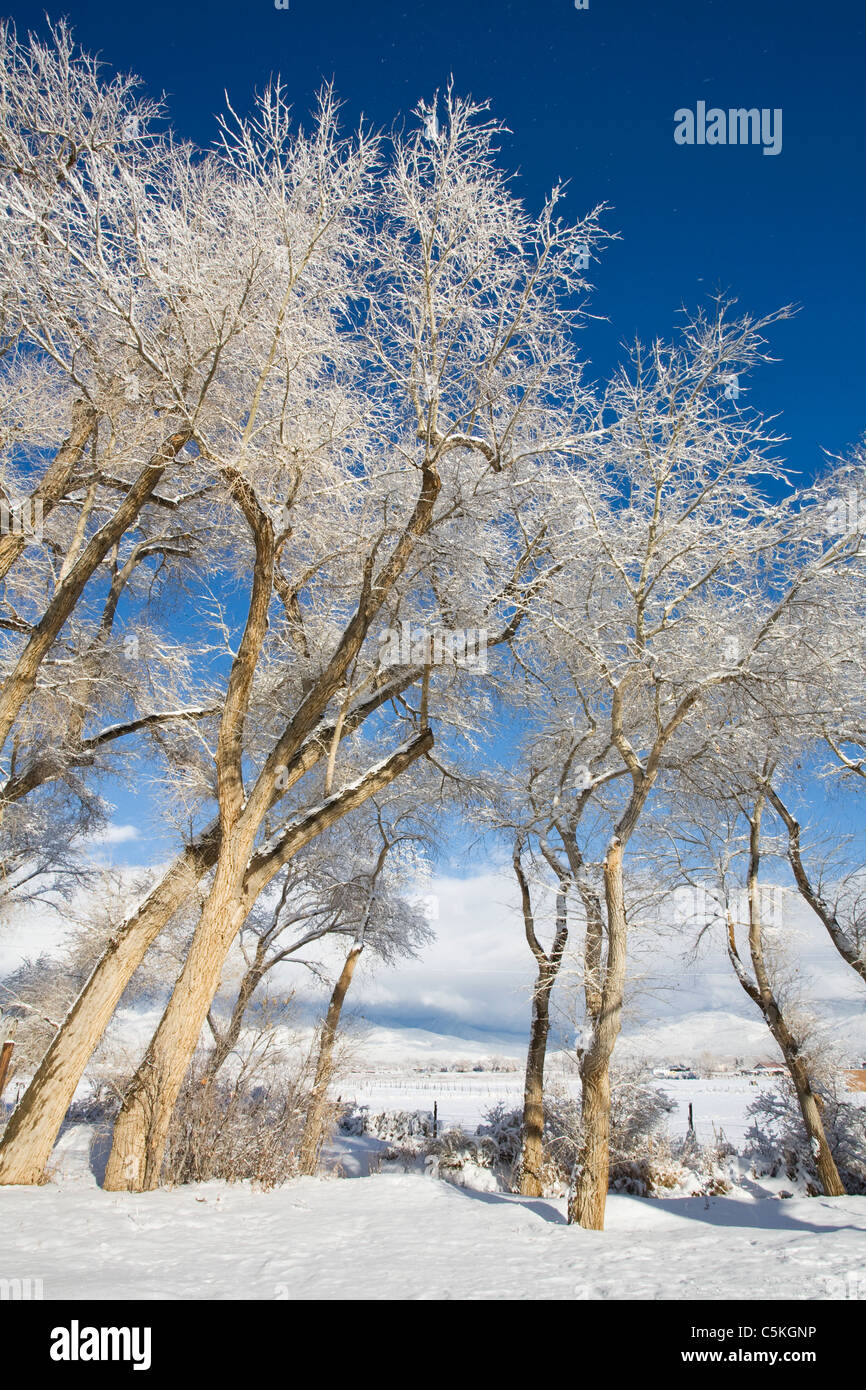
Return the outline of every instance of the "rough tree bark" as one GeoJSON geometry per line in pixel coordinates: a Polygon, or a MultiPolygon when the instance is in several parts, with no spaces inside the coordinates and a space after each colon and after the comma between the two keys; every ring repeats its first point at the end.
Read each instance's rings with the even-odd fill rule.
{"type": "Polygon", "coordinates": [[[610,1061],[621,1026],[621,1015],[626,973],[626,951],[627,929],[623,877],[623,842],[615,836],[609,846],[604,865],[604,879],[607,925],[607,958],[602,971],[601,965],[603,929],[600,908],[587,921],[587,1010],[590,1039],[581,1057],[582,1098],[581,1103],[582,1138],[580,1155],[568,1209],[568,1220],[589,1229],[603,1230],[610,1163],[610,1061]]]}
{"type": "MultiPolygon", "coordinates": [[[[150,946],[217,861],[220,842],[220,824],[215,820],[177,857],[162,879],[116,934],[63,1023],[12,1116],[0,1142],[0,1184],[30,1184],[43,1182],[45,1167],[67,1111],[85,1069],[123,993],[150,946]]],[[[333,725],[328,723],[305,744],[288,768],[273,799],[275,803],[320,761],[332,740],[333,725]]],[[[417,674],[413,669],[397,683],[385,683],[343,723],[344,738],[396,691],[413,682],[417,674]]]]}
{"type": "Polygon", "coordinates": [[[5,1040],[0,1047],[0,1102],[3,1095],[14,1049],[14,1043],[10,1040],[5,1040]]]}
{"type": "Polygon", "coordinates": [[[530,892],[518,848],[513,854],[513,866],[520,890],[525,936],[537,964],[537,972],[532,999],[532,1010],[525,1076],[521,1150],[517,1175],[519,1193],[529,1196],[543,1196],[544,1076],[550,1021],[550,998],[558,973],[567,939],[567,919],[566,910],[568,879],[561,879],[557,900],[557,916],[554,940],[550,953],[545,953],[537,938],[530,892]]]}
{"type": "Polygon", "coordinates": [[[782,1053],[795,1090],[804,1123],[812,1148],[823,1192],[828,1196],[844,1196],[845,1190],[826,1138],[821,1111],[823,1103],[813,1088],[809,1069],[800,1052],[800,1045],[789,1026],[773,990],[765,961],[759,891],[760,841],[761,821],[766,798],[763,791],[756,799],[750,818],[750,839],[748,885],[750,955],[755,979],[750,981],[739,957],[732,918],[728,914],[728,947],[730,959],[742,987],[761,1011],[770,1030],[782,1053]]]}
{"type": "Polygon", "coordinates": [[[327,1093],[333,1073],[333,1057],[343,1004],[363,949],[363,944],[358,944],[349,952],[333,990],[321,1031],[313,1086],[305,1120],[299,1156],[300,1173],[312,1176],[316,1172],[323,1135],[327,1093]]]}
{"type": "Polygon", "coordinates": [[[11,1117],[0,1142],[0,1184],[40,1184],[58,1132],[86,1066],[123,993],[146,952],[216,859],[220,839],[215,824],[177,857],[168,872],[117,932],[65,1019],[11,1117]]]}
{"type": "Polygon", "coordinates": [[[214,882],[181,973],[159,1025],[134,1080],[117,1121],[103,1186],[109,1190],[151,1190],[158,1184],[166,1138],[173,1108],[216,990],[228,950],[258,894],[289,859],[316,836],[385,787],[432,747],[432,734],[429,728],[359,780],[315,809],[282,836],[278,848],[251,860],[249,874],[234,842],[218,863],[214,882]]]}
{"type": "MultiPolygon", "coordinates": [[[[42,478],[30,495],[30,502],[41,502],[43,521],[48,517],[56,504],[66,494],[98,418],[97,411],[86,401],[79,399],[73,403],[71,429],[42,478]]],[[[4,578],[27,544],[28,537],[24,534],[8,533],[0,536],[0,579],[4,578]]]]}

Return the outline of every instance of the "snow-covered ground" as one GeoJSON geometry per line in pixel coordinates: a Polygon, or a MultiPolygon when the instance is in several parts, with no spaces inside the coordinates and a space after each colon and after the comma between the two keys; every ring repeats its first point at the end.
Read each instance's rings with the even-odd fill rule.
{"type": "Polygon", "coordinates": [[[0,1277],[42,1279],[46,1299],[658,1299],[821,1299],[847,1297],[852,1286],[866,1293],[866,1198],[780,1199],[769,1182],[728,1197],[653,1200],[611,1195],[605,1233],[588,1232],[565,1224],[564,1202],[475,1192],[416,1174],[382,1174],[351,1179],[302,1179],[270,1192],[213,1183],[135,1196],[104,1192],[73,1170],[64,1181],[37,1189],[0,1188],[0,1277]]]}
{"type": "MultiPolygon", "coordinates": [[[[40,1189],[0,1188],[0,1279],[41,1279],[46,1299],[364,1299],[815,1299],[866,1297],[866,1198],[781,1197],[791,1186],[782,1179],[754,1179],[743,1162],[733,1189],[724,1196],[609,1197],[606,1232],[592,1233],[565,1225],[564,1199],[524,1199],[504,1192],[461,1187],[393,1165],[376,1172],[385,1146],[370,1137],[338,1139],[326,1153],[327,1178],[298,1180],[272,1192],[214,1183],[139,1195],[104,1193],[96,1183],[105,1144],[87,1125],[67,1129],[54,1153],[53,1181],[40,1189]]],[[[441,1126],[473,1130],[498,1101],[513,1109],[521,1103],[525,1038],[501,1029],[473,1038],[428,1028],[373,1025],[355,1053],[355,1072],[341,1077],[335,1087],[342,1099],[380,1111],[437,1109],[441,1126]],[[459,1059],[480,1064],[494,1055],[514,1058],[515,1071],[445,1071],[459,1059]]],[[[749,1103],[770,1083],[733,1076],[691,1081],[660,1079],[656,1083],[676,1104],[668,1125],[673,1136],[685,1133],[691,1103],[698,1141],[711,1142],[721,1130],[737,1150],[743,1147],[749,1103]]],[[[694,1029],[692,1016],[623,1039],[622,1058],[687,1059],[716,1045],[716,1055],[771,1056],[765,1034],[749,1035],[738,1017],[710,1007],[694,1029]]],[[[117,1019],[109,1063],[135,1063],[157,1020],[157,1011],[127,1010],[117,1019]]],[[[573,1073],[551,1056],[548,1079],[554,1086],[574,1087],[573,1073]]],[[[24,936],[0,960],[0,974],[20,957],[24,936]]],[[[18,1076],[6,1094],[11,1102],[24,1078],[18,1076]]],[[[37,955],[44,943],[27,938],[29,952],[37,955]]],[[[102,1063],[96,1058],[89,1077],[98,1076],[102,1063]]]]}
{"type": "MultiPolygon", "coordinates": [[[[275,1191],[255,1190],[248,1184],[209,1183],[139,1195],[107,1193],[97,1185],[107,1137],[90,1125],[75,1125],[62,1134],[53,1158],[52,1181],[41,1188],[0,1188],[0,1279],[41,1279],[45,1299],[675,1299],[866,1299],[866,1198],[791,1198],[785,1179],[753,1178],[741,1161],[737,1183],[726,1196],[608,1197],[606,1232],[594,1233],[566,1226],[564,1199],[533,1199],[463,1187],[393,1165],[377,1172],[385,1146],[372,1137],[338,1137],[325,1152],[329,1177],[296,1180],[275,1191]]],[[[436,1097],[442,1117],[471,1128],[495,1099],[519,1100],[519,1074],[447,1074],[356,1077],[355,1098],[373,1109],[430,1109],[436,1097]]],[[[713,1122],[736,1140],[755,1090],[746,1078],[659,1082],[678,1103],[671,1130],[683,1130],[691,1098],[700,1137],[712,1137],[713,1122]]]]}

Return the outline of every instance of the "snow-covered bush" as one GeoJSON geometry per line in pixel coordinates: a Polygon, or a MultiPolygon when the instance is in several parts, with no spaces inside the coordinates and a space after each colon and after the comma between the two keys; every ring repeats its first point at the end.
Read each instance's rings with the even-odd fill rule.
{"type": "MultiPolygon", "coordinates": [[[[756,1175],[778,1176],[782,1172],[790,1182],[802,1185],[810,1195],[819,1195],[821,1191],[814,1155],[805,1128],[794,1088],[787,1078],[782,1078],[775,1086],[761,1093],[748,1108],[747,1115],[753,1122],[746,1133],[746,1154],[756,1175]]],[[[866,1105],[860,1104],[842,1089],[843,1083],[831,1073],[815,1090],[823,1103],[823,1123],[828,1143],[847,1193],[866,1195],[866,1105]]]]}
{"type": "Polygon", "coordinates": [[[673,1141],[666,1133],[649,1135],[645,1153],[641,1156],[621,1159],[611,1165],[611,1190],[641,1196],[662,1196],[675,1192],[681,1195],[721,1195],[731,1190],[732,1182],[727,1169],[727,1160],[736,1152],[721,1134],[713,1144],[700,1144],[692,1133],[673,1141]]]}
{"type": "Polygon", "coordinates": [[[420,1166],[421,1161],[429,1155],[434,1145],[434,1117],[432,1113],[420,1111],[370,1112],[367,1106],[344,1108],[337,1119],[337,1129],[342,1135],[353,1136],[368,1135],[385,1143],[387,1147],[379,1156],[378,1165],[400,1163],[406,1171],[420,1166]]]}
{"type": "MultiPolygon", "coordinates": [[[[547,1195],[561,1195],[567,1188],[579,1145],[580,1121],[580,1104],[569,1095],[552,1092],[545,1099],[542,1179],[547,1195]]],[[[496,1169],[505,1188],[515,1191],[521,1152],[523,1108],[510,1109],[500,1102],[485,1113],[484,1122],[478,1129],[481,1153],[477,1157],[470,1147],[467,1153],[467,1159],[496,1169]]],[[[451,1156],[451,1163],[457,1162],[455,1154],[451,1156]]]]}
{"type": "MultiPolygon", "coordinates": [[[[651,1141],[665,1131],[666,1117],[674,1108],[669,1098],[654,1085],[641,1068],[624,1067],[612,1074],[611,1127],[611,1167],[645,1156],[650,1150],[651,1141]]],[[[568,1184],[574,1164],[578,1161],[582,1141],[580,1099],[551,1087],[545,1099],[544,1145],[545,1163],[552,1177],[568,1184]]],[[[485,1115],[485,1124],[479,1127],[479,1134],[489,1137],[496,1145],[498,1161],[514,1170],[519,1162],[522,1133],[522,1109],[509,1110],[500,1103],[485,1115]]]]}
{"type": "MultiPolygon", "coordinates": [[[[721,1135],[713,1145],[699,1145],[692,1134],[673,1142],[667,1132],[667,1116],[675,1107],[639,1067],[621,1068],[613,1079],[610,1189],[647,1197],[673,1192],[718,1196],[732,1186],[724,1164],[733,1151],[721,1135]]],[[[434,1136],[433,1114],[425,1111],[369,1112],[367,1107],[345,1110],[337,1123],[341,1134],[357,1136],[365,1134],[382,1140],[388,1147],[381,1156],[382,1163],[397,1163],[461,1185],[516,1191],[522,1136],[522,1107],[510,1108],[501,1101],[486,1112],[474,1135],[453,1127],[434,1136]]],[[[552,1088],[545,1100],[544,1156],[542,1174],[545,1196],[565,1196],[581,1147],[580,1099],[552,1088]]]]}
{"type": "MultiPolygon", "coordinates": [[[[455,1128],[433,1136],[433,1116],[424,1112],[401,1112],[371,1116],[364,1111],[347,1114],[340,1123],[344,1133],[370,1133],[394,1146],[385,1158],[425,1158],[428,1170],[451,1181],[488,1184],[483,1175],[491,1175],[502,1190],[515,1190],[521,1148],[523,1111],[500,1102],[487,1111],[474,1136],[455,1128]]],[[[613,1079],[611,1185],[622,1190],[646,1192],[653,1189],[652,1179],[636,1166],[650,1161],[656,1153],[672,1103],[638,1068],[622,1068],[613,1079]]],[[[580,1101],[567,1092],[550,1089],[545,1101],[544,1162],[542,1174],[546,1195],[563,1195],[567,1190],[581,1147],[580,1101]]]]}
{"type": "Polygon", "coordinates": [[[433,1138],[434,1120],[432,1113],[417,1111],[376,1112],[371,1115],[368,1107],[346,1108],[338,1118],[339,1133],[352,1136],[369,1135],[385,1142],[406,1148],[413,1147],[419,1153],[425,1150],[427,1142],[433,1138]]]}
{"type": "Polygon", "coordinates": [[[639,1066],[626,1066],[613,1070],[611,1078],[611,1163],[624,1162],[652,1150],[652,1142],[666,1133],[668,1116],[674,1111],[675,1105],[667,1095],[654,1084],[646,1070],[639,1066]]]}
{"type": "MultiPolygon", "coordinates": [[[[675,1107],[667,1095],[656,1087],[641,1067],[623,1067],[612,1076],[610,1190],[642,1196],[662,1195],[673,1190],[713,1195],[729,1190],[730,1182],[724,1168],[724,1161],[733,1151],[722,1136],[714,1145],[700,1146],[691,1135],[673,1142],[667,1133],[667,1117],[675,1107]]],[[[553,1092],[545,1101],[544,1162],[542,1173],[546,1196],[563,1195],[568,1189],[575,1163],[579,1162],[582,1137],[579,1099],[553,1092]]],[[[505,1173],[508,1185],[514,1187],[520,1155],[522,1112],[499,1105],[489,1112],[478,1133],[495,1146],[496,1156],[492,1163],[505,1173]]]]}
{"type": "Polygon", "coordinates": [[[304,1077],[283,1073],[263,1079],[245,1075],[233,1081],[217,1079],[207,1086],[200,1070],[191,1067],[173,1113],[163,1170],[163,1181],[177,1184],[215,1179],[230,1181],[250,1180],[268,1189],[298,1175],[298,1154],[309,1095],[304,1077]]]}

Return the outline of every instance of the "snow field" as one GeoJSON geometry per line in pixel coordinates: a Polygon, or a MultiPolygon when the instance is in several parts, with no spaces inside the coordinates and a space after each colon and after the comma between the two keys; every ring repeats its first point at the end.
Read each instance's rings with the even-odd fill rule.
{"type": "Polygon", "coordinates": [[[756,1194],[721,1198],[642,1199],[611,1194],[606,1232],[589,1232],[565,1225],[564,1202],[474,1192],[418,1175],[385,1174],[351,1180],[302,1179],[270,1193],[216,1183],[138,1195],[107,1193],[84,1181],[0,1190],[0,1276],[42,1278],[46,1299],[480,1299],[714,1299],[718,1298],[827,1299],[866,1264],[866,1198],[780,1200],[755,1184],[756,1194]]]}
{"type": "MultiPolygon", "coordinates": [[[[333,1087],[343,1101],[353,1101],[358,1106],[368,1106],[371,1113],[402,1110],[432,1111],[436,1101],[440,1128],[457,1127],[472,1133],[483,1120],[485,1112],[500,1101],[512,1109],[522,1104],[523,1073],[456,1073],[351,1075],[333,1087]]],[[[692,1081],[658,1079],[657,1085],[677,1106],[667,1120],[671,1136],[685,1135],[688,1124],[688,1106],[692,1103],[696,1135],[701,1143],[711,1143],[720,1129],[738,1150],[750,1125],[745,1111],[755,1098],[774,1083],[761,1079],[752,1087],[748,1078],[736,1076],[692,1081]]],[[[549,1088],[560,1085],[577,1094],[580,1086],[567,1074],[560,1076],[549,1076],[549,1088]]]]}

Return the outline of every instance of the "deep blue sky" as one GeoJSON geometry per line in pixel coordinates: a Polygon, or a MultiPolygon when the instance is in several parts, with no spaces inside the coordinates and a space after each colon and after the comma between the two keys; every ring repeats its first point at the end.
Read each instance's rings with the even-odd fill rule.
{"type": "MultiPolygon", "coordinates": [[[[670,334],[682,305],[693,308],[717,288],[735,295],[744,309],[760,314],[792,301],[802,306],[797,319],[777,326],[770,341],[781,361],[758,374],[747,400],[767,411],[779,411],[793,467],[809,473],[819,464],[821,447],[841,452],[863,432],[866,367],[863,252],[866,205],[866,143],[863,112],[866,18],[858,0],[675,0],[644,6],[633,0],[590,0],[590,10],[576,11],[572,0],[447,0],[291,1],[287,12],[268,1],[147,0],[144,4],[73,0],[48,12],[69,18],[82,45],[116,68],[138,72],[154,96],[165,92],[172,121],[180,135],[208,144],[226,89],[237,110],[279,70],[302,116],[324,78],[333,78],[352,125],[361,113],[383,128],[454,76],[457,90],[487,99],[512,132],[503,142],[503,161],[520,172],[516,188],[533,209],[556,180],[566,180],[575,217],[601,200],[613,204],[606,223],[621,234],[595,270],[594,310],[610,322],[588,326],[584,343],[596,376],[611,369],[623,339],[670,334]],[[674,111],[702,100],[709,106],[783,109],[783,149],[777,157],[763,155],[760,147],[680,147],[673,142],[674,111]]],[[[44,29],[43,5],[6,4],[19,29],[44,29]]]]}
{"type": "MultiPolygon", "coordinates": [[[[862,433],[866,350],[863,258],[866,199],[866,139],[863,113],[866,18],[858,0],[679,0],[643,5],[634,0],[590,0],[590,10],[576,11],[572,0],[417,0],[412,5],[398,0],[290,0],[290,10],[276,10],[272,1],[147,0],[143,4],[73,0],[48,11],[69,17],[82,44],[118,68],[139,72],[155,95],[165,91],[174,124],[182,135],[207,144],[226,89],[238,109],[277,70],[286,81],[300,115],[307,110],[322,79],[333,77],[352,124],[362,111],[376,126],[386,126],[454,75],[458,90],[491,100],[493,111],[514,133],[504,141],[503,160],[520,171],[519,192],[535,207],[556,179],[568,180],[575,215],[602,199],[614,205],[607,222],[622,234],[596,270],[594,308],[611,322],[589,329],[585,344],[599,374],[610,368],[622,339],[669,334],[681,305],[692,307],[717,287],[735,294],[748,310],[761,313],[793,300],[803,307],[797,321],[777,327],[772,341],[783,362],[761,373],[748,400],[782,413],[794,464],[813,469],[821,447],[840,451],[862,433]],[[673,111],[701,100],[709,106],[783,108],[783,150],[776,158],[757,147],[680,147],[673,142],[673,111]]],[[[42,4],[6,5],[21,29],[44,26],[42,4]]]]}

